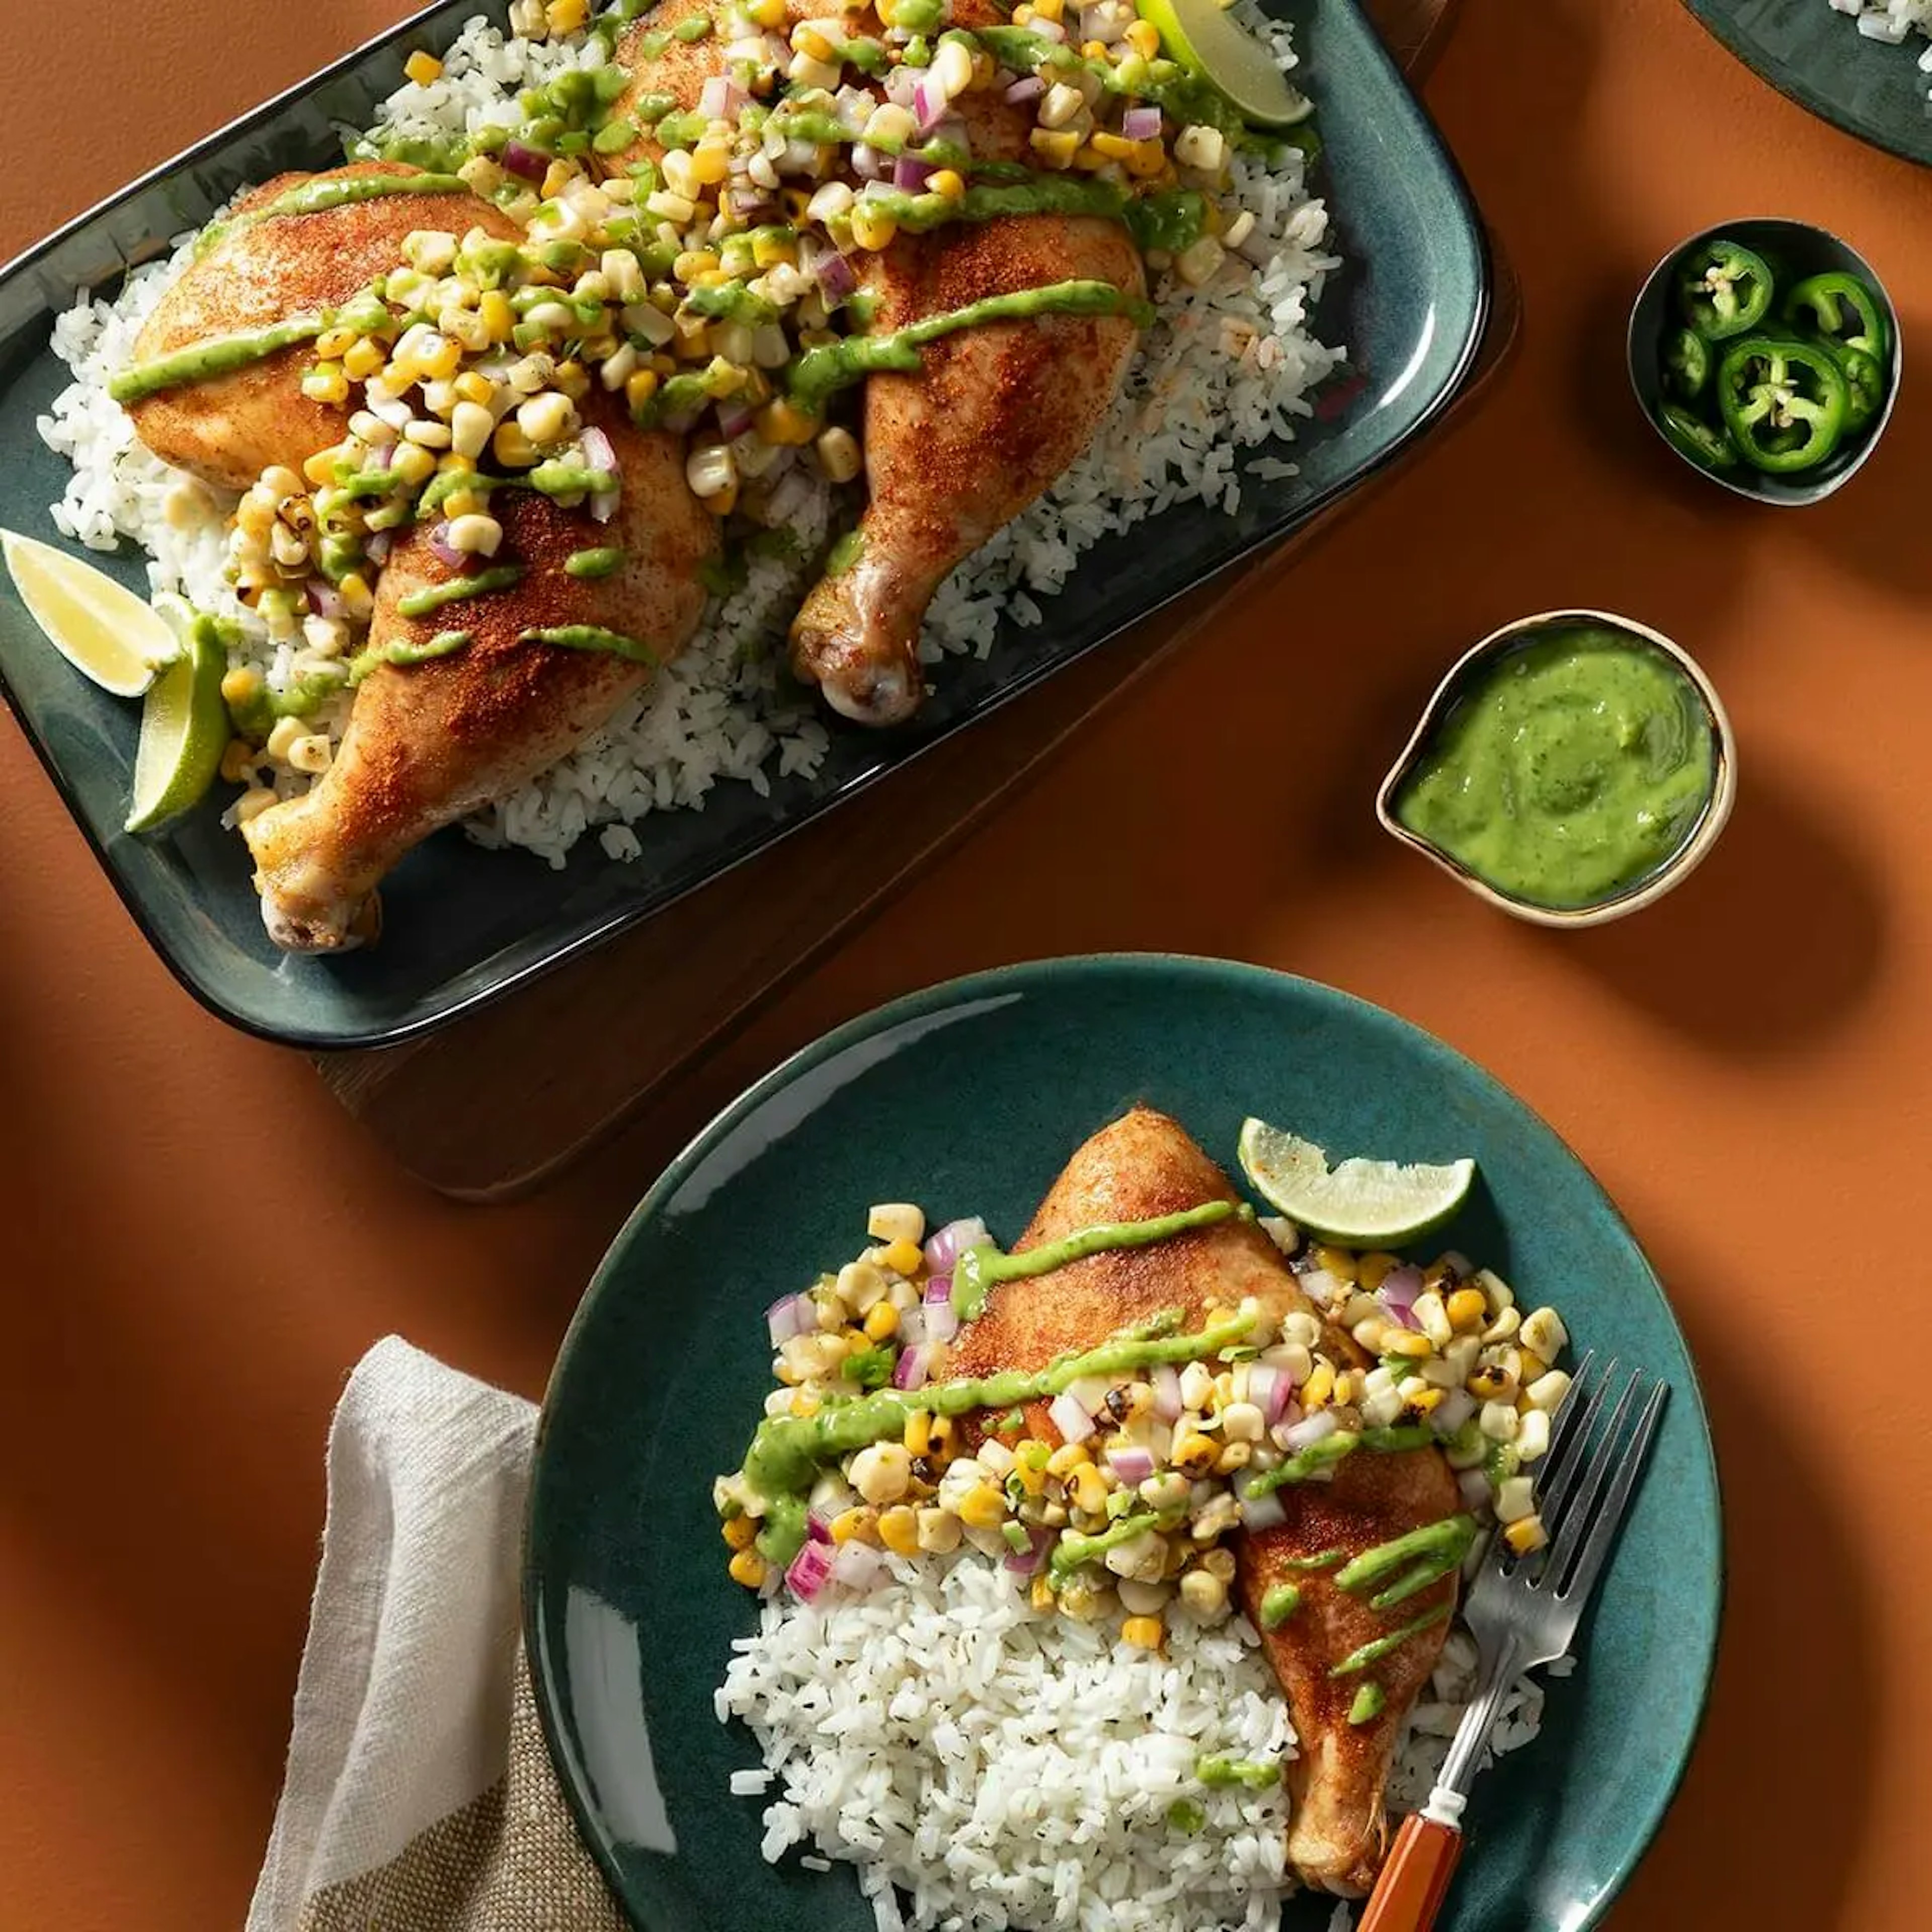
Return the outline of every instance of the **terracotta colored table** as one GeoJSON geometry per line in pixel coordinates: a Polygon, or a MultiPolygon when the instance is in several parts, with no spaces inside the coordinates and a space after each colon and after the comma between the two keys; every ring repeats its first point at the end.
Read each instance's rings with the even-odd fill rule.
{"type": "MultiPolygon", "coordinates": [[[[405,1178],[363,1138],[299,1060],[226,1032],[192,1006],[143,948],[11,726],[0,726],[0,1186],[6,1322],[0,1361],[0,1928],[196,1932],[240,1922],[275,1793],[319,1524],[323,1424],[347,1365],[390,1330],[535,1395],[583,1280],[657,1162],[745,1080],[827,1024],[918,983],[1018,956],[1119,946],[1233,954],[1325,978],[1404,1012],[1486,1063],[1556,1124],[1618,1196],[1670,1282],[1703,1370],[1724,1463],[1731,1538],[1731,1605],[1712,1716],[1679,1803],[1612,1925],[1916,1932],[1926,1922],[1920,1804],[1932,1786],[1932,1665],[1918,1612],[1932,1576],[1932,1439],[1916,1372],[1921,1284],[1903,1262],[1932,1148],[1932,823],[1923,745],[1932,722],[1932,555],[1924,536],[1932,392],[1915,373],[1885,446],[1854,488],[1808,515],[1754,514],[1669,465],[1628,405],[1619,358],[1623,308],[1642,272],[1682,232],[1732,212],[1790,212],[1838,226],[1884,268],[1915,339],[1932,324],[1932,177],[1852,144],[1756,84],[1669,0],[1472,0],[1427,94],[1522,277],[1529,320],[1524,351],[1478,416],[1334,536],[1293,574],[1293,611],[1250,597],[688,1085],[548,1192],[495,1210],[458,1207],[405,1178]],[[1623,608],[1690,644],[1720,681],[1742,740],[1741,803],[1717,858],[1680,896],[1623,927],[1568,940],[1508,924],[1372,830],[1372,784],[1446,657],[1508,616],[1570,602],[1623,608]],[[1178,766],[1187,777],[1156,801],[1141,775],[1178,766]]],[[[56,20],[8,43],[10,116],[0,133],[0,254],[394,16],[394,0],[258,10],[230,46],[214,0],[109,0],[82,102],[56,20]]]]}

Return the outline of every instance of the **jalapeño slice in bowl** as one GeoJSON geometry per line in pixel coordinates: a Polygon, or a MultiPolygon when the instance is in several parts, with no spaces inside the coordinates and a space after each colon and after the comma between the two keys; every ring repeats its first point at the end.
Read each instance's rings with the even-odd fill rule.
{"type": "Polygon", "coordinates": [[[1769,474],[1788,474],[1816,467],[1834,454],[1846,433],[1850,405],[1848,384],[1836,356],[1822,345],[1756,333],[1729,345],[1718,368],[1716,390],[1720,413],[1738,454],[1748,465],[1769,474]]]}
{"type": "Polygon", "coordinates": [[[1757,327],[1768,314],[1774,291],[1774,277],[1764,256],[1732,238],[1720,236],[1702,244],[1686,257],[1678,273],[1677,295],[1684,320],[1707,340],[1721,340],[1757,327]]]}
{"type": "Polygon", "coordinates": [[[1683,403],[1695,402],[1708,388],[1714,363],[1711,347],[1706,339],[1688,326],[1673,328],[1666,339],[1661,357],[1664,383],[1683,403]]]}
{"type": "Polygon", "coordinates": [[[1713,472],[1737,468],[1740,458],[1728,437],[1682,405],[1666,400],[1660,407],[1657,418],[1659,428],[1671,445],[1698,466],[1713,472]]]}
{"type": "Polygon", "coordinates": [[[1814,274],[1794,284],[1786,295],[1780,310],[1785,321],[1798,331],[1845,350],[1859,352],[1880,362],[1890,344],[1885,318],[1871,292],[1858,277],[1847,272],[1834,272],[1814,274]]]}

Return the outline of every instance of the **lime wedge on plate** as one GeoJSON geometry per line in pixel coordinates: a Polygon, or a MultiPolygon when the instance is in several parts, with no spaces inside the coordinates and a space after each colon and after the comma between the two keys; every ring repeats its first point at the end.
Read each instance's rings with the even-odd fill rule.
{"type": "Polygon", "coordinates": [[[125,828],[132,832],[155,830],[197,803],[216,777],[230,735],[229,717],[220,692],[227,657],[214,620],[202,616],[188,627],[184,652],[161,671],[145,700],[134,775],[133,799],[125,828]]]}
{"type": "Polygon", "coordinates": [[[106,574],[52,545],[9,531],[0,530],[0,554],[28,612],[62,655],[92,682],[116,695],[132,698],[148,689],[158,668],[179,655],[178,637],[161,614],[106,574]]]}
{"type": "Polygon", "coordinates": [[[1412,1165],[1358,1157],[1346,1158],[1332,1167],[1322,1148],[1252,1117],[1243,1124],[1238,1155],[1250,1184],[1272,1205],[1311,1233],[1350,1246],[1402,1246],[1448,1219],[1462,1203],[1474,1179],[1474,1162],[1466,1158],[1444,1166],[1412,1165]]]}
{"type": "Polygon", "coordinates": [[[1167,53],[1192,74],[1205,80],[1232,103],[1245,120],[1258,127],[1289,127],[1312,113],[1312,104],[1289,83],[1267,44],[1234,19],[1216,0],[1137,0],[1139,15],[1156,27],[1167,53]]]}

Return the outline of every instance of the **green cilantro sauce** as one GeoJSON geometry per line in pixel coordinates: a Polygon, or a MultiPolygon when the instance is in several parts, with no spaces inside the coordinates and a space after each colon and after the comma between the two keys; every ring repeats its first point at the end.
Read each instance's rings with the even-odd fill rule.
{"type": "Polygon", "coordinates": [[[1158,1527],[1161,1519],[1154,1512],[1138,1512],[1122,1517],[1103,1532],[1088,1535],[1065,1531],[1058,1540],[1048,1563],[1049,1578],[1057,1585],[1079,1565],[1104,1556],[1107,1552],[1158,1527]]]}
{"type": "Polygon", "coordinates": [[[1425,1448],[1435,1440],[1432,1430],[1424,1425],[1360,1430],[1337,1430],[1239,1486],[1243,1496],[1255,1501],[1282,1486],[1305,1481],[1336,1466],[1360,1448],[1386,1454],[1425,1448]]]}
{"type": "Polygon", "coordinates": [[[1282,1583],[1270,1587],[1263,1595],[1260,1608],[1260,1622],[1264,1630],[1272,1631],[1286,1624],[1299,1606],[1302,1594],[1300,1587],[1292,1583],[1282,1583]]]}
{"type": "Polygon", "coordinates": [[[1478,1532],[1474,1517],[1459,1514],[1364,1551],[1338,1571],[1334,1580],[1340,1588],[1356,1594],[1367,1592],[1403,1570],[1406,1574],[1371,1598],[1372,1606],[1383,1610],[1407,1600],[1460,1567],[1478,1532]]]}
{"type": "Polygon", "coordinates": [[[357,685],[380,667],[386,665],[406,668],[443,657],[467,646],[472,641],[470,632],[458,630],[440,632],[422,644],[400,639],[367,646],[350,662],[350,682],[357,685]]]}
{"type": "Polygon", "coordinates": [[[1202,1784],[1210,1787],[1239,1786],[1252,1790],[1268,1790],[1278,1781],[1281,1774],[1279,1766],[1222,1756],[1204,1755],[1196,1760],[1195,1776],[1202,1784]]]}
{"type": "Polygon", "coordinates": [[[566,558],[563,567],[566,574],[580,580],[593,580],[610,576],[622,566],[626,552],[618,546],[600,546],[585,548],[572,552],[566,558]]]}
{"type": "Polygon", "coordinates": [[[511,588],[520,581],[526,573],[520,565],[506,562],[412,592],[398,598],[396,608],[400,615],[412,617],[422,616],[451,603],[511,588]]]}
{"type": "Polygon", "coordinates": [[[1611,898],[1653,876],[1682,850],[1706,812],[1714,788],[1717,764],[1711,719],[1701,692],[1677,664],[1644,639],[1602,626],[1555,626],[1478,671],[1429,741],[1393,799],[1394,816],[1402,826],[1499,891],[1535,904],[1575,908],[1611,898]]]}
{"type": "Polygon", "coordinates": [[[862,560],[866,550],[866,536],[862,529],[855,528],[839,538],[827,554],[824,573],[829,577],[841,576],[850,570],[862,560]]]}
{"type": "Polygon", "coordinates": [[[299,184],[266,202],[208,226],[196,242],[197,252],[205,252],[238,230],[279,217],[304,215],[400,194],[436,194],[468,192],[466,184],[455,173],[424,171],[406,176],[372,176],[332,178],[320,176],[299,184]]]}
{"type": "Polygon", "coordinates": [[[1382,1637],[1364,1644],[1332,1667],[1329,1673],[1332,1678],[1360,1673],[1394,1652],[1410,1637],[1436,1623],[1447,1620],[1454,1608],[1452,1602],[1444,1602],[1382,1637]]]}
{"type": "Polygon", "coordinates": [[[254,742],[265,741],[274,723],[284,717],[306,718],[345,688],[346,671],[315,672],[292,680],[286,688],[278,692],[262,683],[247,698],[226,704],[231,722],[237,732],[254,742]]]}
{"type": "Polygon", "coordinates": [[[580,623],[530,629],[520,633],[520,641],[540,643],[572,650],[599,652],[654,668],[663,662],[663,654],[640,640],[597,626],[580,623]]]}
{"type": "Polygon", "coordinates": [[[314,339],[330,324],[323,315],[305,314],[292,316],[262,329],[214,337],[147,362],[130,364],[112,379],[107,388],[112,400],[124,405],[170,388],[208,380],[263,360],[286,348],[314,339]]]}
{"type": "Polygon", "coordinates": [[[1347,1715],[1349,1725],[1358,1726],[1371,1722],[1382,1714],[1386,1706],[1386,1695],[1380,1683],[1372,1681],[1364,1684],[1357,1691],[1347,1715]]]}

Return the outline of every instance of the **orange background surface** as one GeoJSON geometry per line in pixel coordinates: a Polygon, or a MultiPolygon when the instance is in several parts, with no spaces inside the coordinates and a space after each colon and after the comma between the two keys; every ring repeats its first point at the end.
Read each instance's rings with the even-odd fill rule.
{"type": "MultiPolygon", "coordinates": [[[[0,742],[0,1926],[196,1932],[240,1923],[271,1816],[317,1544],[326,1419],[350,1364],[390,1330],[534,1396],[598,1253],[663,1158],[746,1081],[830,1024],[920,984],[1018,957],[1121,946],[1231,955],[1313,975],[1396,1009],[1488,1065],[1565,1134],[1623,1204],[1667,1281],[1704,1374],[1726,1485],[1730,1601],[1709,1720],[1679,1801],[1611,1925],[1918,1930],[1928,1921],[1923,1803],[1932,1792],[1932,1522],[1922,1250],[1932,1134],[1932,375],[1911,366],[1932,331],[1932,178],[1813,122],[1732,62],[1672,0],[1471,0],[1426,94],[1524,281],[1528,322],[1520,356],[1478,411],[1271,589],[1249,598],[668,1102],[536,1198],[495,1209],[452,1205],[410,1179],[363,1138],[299,1058],[226,1030],[194,1006],[145,948],[10,723],[0,742]],[[1516,614],[1570,602],[1626,610],[1684,641],[1719,680],[1741,739],[1738,809],[1708,868],[1662,907],[1594,935],[1550,935],[1507,922],[1372,829],[1373,787],[1440,669],[1465,644],[1516,614]],[[1908,377],[1888,438],[1855,484],[1815,512],[1760,512],[1700,484],[1657,446],[1628,398],[1620,350],[1625,308],[1651,262],[1689,230],[1727,216],[1778,212],[1837,227],[1885,273],[1906,321],[1908,377]]],[[[9,34],[8,112],[0,123],[0,256],[400,14],[394,0],[237,8],[210,0],[114,0],[9,34]]]]}

